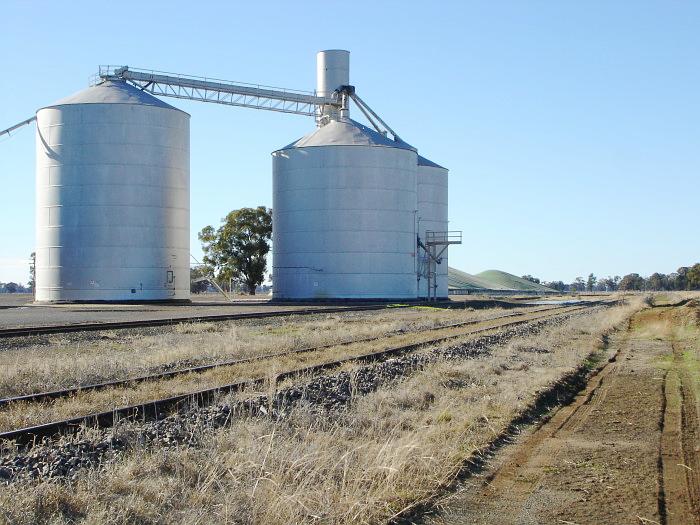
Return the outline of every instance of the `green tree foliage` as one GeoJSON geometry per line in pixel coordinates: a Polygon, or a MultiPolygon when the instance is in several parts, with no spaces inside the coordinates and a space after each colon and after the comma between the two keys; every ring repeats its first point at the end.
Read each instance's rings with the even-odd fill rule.
{"type": "MultiPolygon", "coordinates": [[[[700,290],[700,262],[690,267],[680,267],[677,271],[667,275],[662,273],[656,272],[645,278],[636,273],[628,274],[621,279],[620,276],[608,277],[598,279],[592,272],[585,281],[579,276],[568,287],[569,291],[573,293],[585,290],[610,291],[621,290],[625,291],[644,290],[654,291],[675,290],[700,290]]],[[[568,288],[560,281],[544,282],[548,287],[558,290],[562,290],[568,288]]],[[[531,276],[523,276],[524,280],[529,278],[531,276]]]]}
{"type": "Polygon", "coordinates": [[[637,273],[633,273],[624,276],[620,282],[619,286],[619,290],[625,291],[642,290],[645,284],[645,280],[637,273]]]}
{"type": "Polygon", "coordinates": [[[529,275],[523,275],[521,278],[526,280],[537,284],[541,284],[541,283],[540,279],[532,276],[528,274],[529,275]]]}
{"type": "Polygon", "coordinates": [[[700,263],[696,263],[688,270],[687,275],[687,288],[690,290],[700,290],[700,263]]]}
{"type": "Polygon", "coordinates": [[[586,288],[588,292],[592,292],[597,282],[597,278],[596,277],[593,273],[590,273],[587,279],[586,284],[586,288]]]}
{"type": "Polygon", "coordinates": [[[618,276],[613,277],[609,276],[599,280],[598,284],[601,290],[606,291],[613,291],[617,290],[621,278],[618,276]]]}
{"type": "Polygon", "coordinates": [[[671,290],[678,290],[678,274],[675,272],[671,272],[673,273],[668,274],[667,278],[668,284],[668,289],[671,290]]]}
{"type": "Polygon", "coordinates": [[[28,287],[33,294],[35,289],[36,271],[36,253],[32,252],[30,255],[30,265],[29,263],[30,279],[28,285],[28,287]]]}
{"type": "Polygon", "coordinates": [[[232,278],[246,287],[251,295],[255,294],[256,287],[263,282],[266,269],[266,256],[270,249],[270,242],[272,231],[272,211],[263,206],[255,208],[244,208],[230,212],[222,221],[222,225],[216,230],[211,226],[204,227],[198,235],[205,255],[204,262],[219,281],[227,281],[232,278]]]}
{"type": "Polygon", "coordinates": [[[655,291],[666,290],[668,289],[668,280],[666,275],[657,272],[648,277],[646,285],[646,289],[655,291]]]}
{"type": "Polygon", "coordinates": [[[208,287],[208,281],[202,279],[209,278],[208,269],[203,266],[197,266],[190,269],[190,292],[196,294],[202,293],[206,291],[208,287]]]}
{"type": "Polygon", "coordinates": [[[561,292],[566,290],[566,286],[564,282],[562,281],[552,281],[550,282],[545,282],[544,285],[548,287],[561,292]]]}
{"type": "Polygon", "coordinates": [[[677,290],[686,290],[688,287],[688,279],[687,275],[690,269],[689,267],[680,267],[677,271],[673,276],[672,289],[677,290]]]}
{"type": "Polygon", "coordinates": [[[585,288],[585,282],[582,277],[576,277],[576,279],[571,283],[570,287],[570,291],[575,292],[579,292],[584,290],[585,288]]]}
{"type": "Polygon", "coordinates": [[[7,294],[8,293],[19,293],[21,290],[21,285],[18,284],[13,282],[10,282],[5,284],[4,288],[7,294]]]}

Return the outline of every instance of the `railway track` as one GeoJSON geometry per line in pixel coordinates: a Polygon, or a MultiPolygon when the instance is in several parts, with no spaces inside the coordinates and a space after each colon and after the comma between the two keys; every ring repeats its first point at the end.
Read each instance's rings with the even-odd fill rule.
{"type": "Polygon", "coordinates": [[[277,317],[284,317],[298,315],[306,315],[383,310],[389,308],[404,308],[410,305],[402,305],[374,304],[370,305],[362,305],[322,308],[317,307],[292,310],[278,310],[263,312],[224,314],[144,320],[128,321],[79,323],[59,325],[7,328],[0,328],[0,338],[23,337],[64,333],[141,328],[176,325],[183,323],[233,321],[231,320],[252,320],[277,317]]]}
{"type": "MultiPolygon", "coordinates": [[[[246,388],[265,386],[267,378],[241,380],[227,385],[222,385],[113,409],[0,433],[0,441],[11,441],[20,446],[25,446],[37,441],[74,430],[82,426],[108,428],[123,419],[138,419],[147,420],[158,419],[187,402],[202,406],[209,404],[221,395],[240,391],[246,388]]],[[[513,313],[491,319],[471,321],[429,329],[424,331],[444,330],[509,318],[529,316],[523,319],[513,320],[456,334],[444,335],[423,341],[386,348],[382,350],[333,360],[282,372],[275,377],[277,382],[307,374],[314,374],[349,363],[374,362],[409,353],[426,346],[445,342],[463,337],[501,329],[513,327],[580,311],[608,303],[596,302],[585,305],[549,308],[533,312],[513,313]]],[[[94,389],[128,385],[134,382],[168,378],[178,374],[191,373],[248,361],[269,359],[286,355],[387,338],[384,336],[296,350],[290,352],[273,354],[233,362],[212,364],[122,381],[88,386],[94,389]]],[[[39,393],[2,400],[5,405],[15,402],[55,399],[70,396],[89,387],[82,387],[60,391],[39,393]]]]}
{"type": "Polygon", "coordinates": [[[525,312],[516,312],[502,315],[487,319],[474,320],[448,324],[410,332],[396,333],[390,333],[379,336],[373,336],[315,346],[301,348],[289,351],[265,354],[248,358],[237,359],[184,368],[118,380],[85,385],[80,385],[64,389],[26,394],[7,398],[0,399],[0,409],[10,404],[20,402],[38,402],[69,397],[80,392],[92,391],[129,386],[142,382],[169,379],[181,375],[195,373],[200,373],[217,368],[242,364],[293,355],[313,352],[336,347],[375,341],[409,333],[423,333],[454,328],[459,328],[476,324],[541,312],[557,310],[563,307],[551,307],[532,310],[525,312]]]}

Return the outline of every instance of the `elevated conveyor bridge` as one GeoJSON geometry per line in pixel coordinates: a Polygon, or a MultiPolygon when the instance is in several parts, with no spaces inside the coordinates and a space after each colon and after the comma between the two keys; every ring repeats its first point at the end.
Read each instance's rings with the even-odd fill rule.
{"type": "MultiPolygon", "coordinates": [[[[396,142],[401,140],[398,136],[355,92],[354,86],[342,86],[329,96],[320,96],[314,92],[310,92],[193,76],[120,66],[106,65],[99,67],[98,73],[92,77],[92,86],[108,81],[124,81],[155,96],[167,97],[292,114],[315,117],[319,125],[326,124],[329,109],[342,113],[348,109],[349,100],[353,100],[362,113],[376,130],[385,135],[390,134],[396,142]]],[[[0,136],[9,135],[14,131],[35,121],[37,117],[31,117],[0,132],[0,136]]]]}

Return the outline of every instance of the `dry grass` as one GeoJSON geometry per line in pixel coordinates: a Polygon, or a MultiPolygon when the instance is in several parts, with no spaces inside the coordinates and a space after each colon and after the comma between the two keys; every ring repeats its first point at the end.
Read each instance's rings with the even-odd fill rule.
{"type": "Polygon", "coordinates": [[[695,291],[669,291],[667,292],[648,292],[651,302],[654,306],[669,306],[680,302],[687,299],[696,299],[700,298],[700,293],[695,291]]]}
{"type": "Polygon", "coordinates": [[[496,436],[534,397],[534,391],[544,388],[584,361],[590,353],[601,347],[601,337],[629,317],[636,304],[574,319],[569,323],[514,342],[498,350],[488,359],[438,362],[400,382],[355,400],[351,408],[332,418],[321,417],[308,407],[301,407],[283,420],[248,419],[235,422],[231,428],[210,432],[203,447],[147,450],[135,448],[122,461],[88,472],[71,486],[47,482],[12,485],[0,492],[0,511],[11,523],[285,523],[377,523],[434,494],[450,480],[459,465],[496,436]]]}
{"type": "MultiPolygon", "coordinates": [[[[342,358],[367,354],[394,346],[419,343],[432,339],[496,325],[503,321],[490,321],[495,315],[487,316],[480,312],[485,320],[477,324],[458,330],[448,328],[424,333],[406,332],[377,341],[362,342],[347,346],[337,346],[316,351],[280,356],[273,358],[217,368],[198,374],[184,374],[168,379],[131,384],[125,387],[117,387],[101,390],[79,392],[69,398],[61,398],[44,402],[24,402],[7,405],[0,409],[0,432],[102,411],[110,411],[120,407],[233,383],[238,381],[273,377],[278,373],[342,358]]],[[[264,338],[271,331],[289,331],[286,326],[274,326],[265,331],[260,331],[264,338]]],[[[422,326],[433,326],[434,319],[422,319],[422,326]]],[[[309,327],[292,326],[292,331],[310,331],[309,327]]],[[[542,315],[539,311],[523,312],[527,317],[542,315]]],[[[264,346],[258,349],[258,355],[270,350],[264,346]]],[[[465,339],[472,337],[466,334],[465,339]]]]}
{"type": "Polygon", "coordinates": [[[392,332],[417,330],[463,320],[480,319],[501,315],[506,311],[500,309],[478,310],[422,310],[410,308],[364,313],[327,315],[311,318],[286,318],[274,319],[255,325],[245,322],[198,323],[183,324],[152,335],[107,331],[94,334],[88,339],[69,335],[51,336],[50,343],[0,350],[0,398],[138,376],[170,369],[258,355],[274,351],[283,351],[364,337],[379,336],[392,332]]]}

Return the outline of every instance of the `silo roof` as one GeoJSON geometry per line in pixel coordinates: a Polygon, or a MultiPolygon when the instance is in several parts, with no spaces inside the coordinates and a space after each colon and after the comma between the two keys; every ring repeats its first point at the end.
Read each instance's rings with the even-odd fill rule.
{"type": "Polygon", "coordinates": [[[355,121],[349,119],[341,121],[332,121],[317,129],[313,132],[282,148],[280,150],[309,147],[314,147],[334,145],[343,146],[369,146],[399,148],[415,151],[413,147],[402,141],[394,141],[375,131],[355,121]]]}
{"type": "Polygon", "coordinates": [[[45,107],[53,107],[63,105],[88,104],[124,104],[145,105],[177,110],[182,111],[145,92],[124,81],[106,81],[104,82],[87,88],[55,102],[45,107]]]}
{"type": "Polygon", "coordinates": [[[418,155],[418,165],[421,166],[431,167],[443,169],[448,169],[420,155],[418,155]]]}

